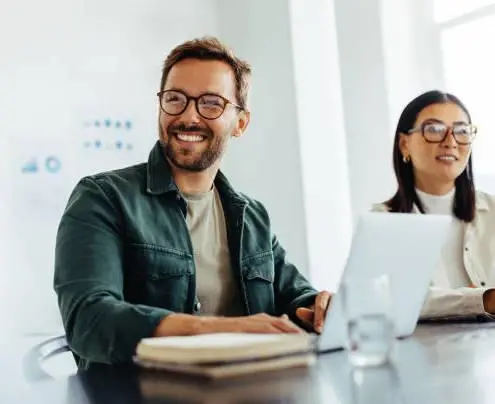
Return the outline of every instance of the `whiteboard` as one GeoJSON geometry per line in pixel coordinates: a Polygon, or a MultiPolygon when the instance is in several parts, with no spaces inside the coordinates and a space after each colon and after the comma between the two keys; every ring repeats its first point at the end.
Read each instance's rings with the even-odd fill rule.
{"type": "Polygon", "coordinates": [[[75,184],[83,176],[145,161],[157,137],[157,96],[163,59],[174,45],[194,37],[217,33],[215,9],[210,1],[184,0],[179,4],[157,0],[138,1],[132,0],[44,0],[19,0],[2,6],[0,17],[0,48],[2,52],[0,67],[0,191],[0,320],[3,325],[25,333],[53,333],[61,330],[60,316],[52,287],[54,246],[57,227],[68,197],[75,184]]]}

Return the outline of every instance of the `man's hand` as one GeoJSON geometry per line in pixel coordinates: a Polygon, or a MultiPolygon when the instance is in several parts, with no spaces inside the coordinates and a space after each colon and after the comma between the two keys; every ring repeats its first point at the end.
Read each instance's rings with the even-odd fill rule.
{"type": "Polygon", "coordinates": [[[176,313],[169,315],[160,322],[154,333],[154,337],[167,336],[193,335],[219,332],[228,333],[305,333],[302,329],[290,321],[287,315],[279,317],[275,317],[264,313],[242,317],[219,317],[197,316],[176,313]]]}
{"type": "Polygon", "coordinates": [[[232,319],[225,318],[224,326],[228,332],[266,333],[304,333],[304,331],[296,325],[285,315],[278,317],[271,316],[264,313],[243,317],[232,318],[232,319]]]}
{"type": "Polygon", "coordinates": [[[315,330],[315,332],[320,333],[322,332],[326,316],[327,311],[331,300],[331,293],[327,291],[323,291],[318,294],[315,300],[314,304],[308,308],[301,307],[296,310],[296,316],[307,325],[315,330]]]}

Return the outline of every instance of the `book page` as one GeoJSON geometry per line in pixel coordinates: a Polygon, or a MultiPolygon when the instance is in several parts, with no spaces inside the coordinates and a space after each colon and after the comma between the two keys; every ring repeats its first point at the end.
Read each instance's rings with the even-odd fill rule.
{"type": "Polygon", "coordinates": [[[162,347],[199,348],[225,348],[232,347],[232,348],[256,344],[272,343],[286,339],[292,339],[296,336],[291,335],[275,334],[261,334],[239,333],[215,333],[211,334],[207,334],[191,336],[170,337],[148,338],[142,340],[142,343],[149,346],[162,347]]]}

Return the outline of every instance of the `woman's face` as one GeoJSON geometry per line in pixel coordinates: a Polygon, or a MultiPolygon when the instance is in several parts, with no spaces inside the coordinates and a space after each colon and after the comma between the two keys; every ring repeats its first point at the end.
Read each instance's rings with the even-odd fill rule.
{"type": "Polygon", "coordinates": [[[460,107],[453,103],[443,103],[439,104],[433,104],[425,108],[418,114],[412,133],[408,134],[401,134],[399,145],[402,156],[412,164],[417,188],[428,192],[429,189],[448,186],[453,188],[455,180],[465,169],[470,156],[474,133],[467,114],[460,107]]]}

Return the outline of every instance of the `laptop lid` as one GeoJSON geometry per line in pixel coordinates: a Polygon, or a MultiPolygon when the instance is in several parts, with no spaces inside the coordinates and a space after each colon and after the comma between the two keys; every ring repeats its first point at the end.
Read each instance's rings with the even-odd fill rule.
{"type": "MultiPolygon", "coordinates": [[[[388,275],[391,281],[391,292],[393,309],[392,316],[394,320],[396,337],[406,337],[412,334],[416,326],[429,286],[432,276],[441,256],[441,252],[452,224],[452,218],[447,215],[413,214],[370,212],[360,216],[354,232],[349,255],[340,281],[351,277],[388,275]]],[[[331,302],[323,331],[317,342],[318,352],[342,348],[346,339],[346,329],[338,290],[331,302]]]]}

